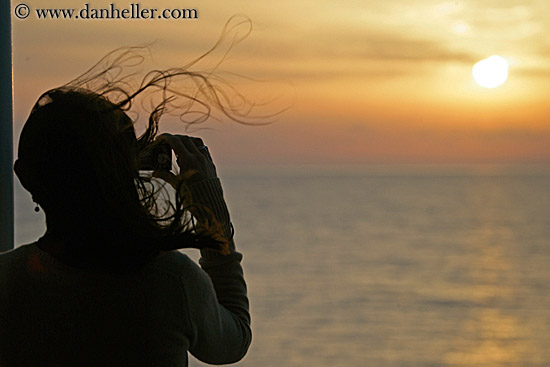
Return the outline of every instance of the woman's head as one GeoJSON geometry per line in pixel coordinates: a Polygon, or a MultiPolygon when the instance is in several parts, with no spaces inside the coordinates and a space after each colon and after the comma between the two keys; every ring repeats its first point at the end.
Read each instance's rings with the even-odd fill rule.
{"type": "MultiPolygon", "coordinates": [[[[23,185],[32,195],[34,200],[43,208],[46,214],[48,233],[63,242],[72,244],[66,248],[68,257],[77,258],[86,256],[90,261],[97,263],[105,254],[125,250],[132,246],[139,249],[139,243],[155,237],[156,225],[142,203],[135,183],[138,178],[138,160],[139,148],[132,121],[120,108],[94,92],[80,89],[59,88],[49,91],[42,95],[34,107],[21,133],[15,171],[23,185]]],[[[152,247],[144,252],[152,253],[152,247]]]]}
{"type": "Polygon", "coordinates": [[[15,169],[23,184],[44,209],[48,215],[61,216],[73,215],[76,210],[83,214],[93,212],[92,208],[100,202],[106,191],[125,191],[132,186],[138,171],[137,163],[138,145],[132,121],[121,109],[102,97],[90,91],[75,89],[61,88],[49,91],[42,95],[34,107],[21,133],[15,169]]]}

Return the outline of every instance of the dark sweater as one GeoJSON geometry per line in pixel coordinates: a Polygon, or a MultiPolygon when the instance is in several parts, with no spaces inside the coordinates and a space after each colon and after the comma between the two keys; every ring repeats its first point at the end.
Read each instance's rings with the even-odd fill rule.
{"type": "MultiPolygon", "coordinates": [[[[0,366],[188,366],[188,352],[206,363],[221,364],[236,362],[245,355],[251,340],[250,320],[246,287],[240,262],[243,256],[233,249],[230,255],[222,255],[215,251],[203,251],[199,266],[185,255],[175,251],[166,252],[156,257],[138,272],[125,275],[79,269],[63,264],[42,250],[34,243],[0,255],[0,366]]],[[[218,180],[196,186],[192,189],[205,205],[206,199],[218,217],[227,212],[218,180]]]]}

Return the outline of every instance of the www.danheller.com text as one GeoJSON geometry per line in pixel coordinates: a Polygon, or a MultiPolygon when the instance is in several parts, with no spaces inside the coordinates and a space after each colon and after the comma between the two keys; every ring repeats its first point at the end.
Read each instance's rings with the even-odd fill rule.
{"type": "Polygon", "coordinates": [[[132,3],[127,7],[119,8],[112,2],[108,7],[100,8],[94,8],[87,3],[80,9],[66,9],[62,8],[52,9],[35,9],[37,17],[43,19],[198,19],[198,9],[190,9],[174,8],[162,9],[143,7],[138,3],[132,3]]]}

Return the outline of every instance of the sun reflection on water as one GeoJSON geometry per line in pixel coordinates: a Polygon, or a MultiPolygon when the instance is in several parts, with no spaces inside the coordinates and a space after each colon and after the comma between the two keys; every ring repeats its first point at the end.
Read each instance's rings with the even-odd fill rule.
{"type": "Polygon", "coordinates": [[[507,251],[508,245],[513,239],[508,226],[506,224],[509,213],[492,209],[495,205],[485,205],[494,201],[503,201],[507,200],[497,185],[490,187],[480,186],[477,216],[479,227],[472,235],[471,250],[477,255],[470,264],[468,277],[473,281],[466,296],[477,305],[470,310],[469,317],[462,322],[460,338],[456,340],[444,358],[446,366],[472,366],[487,367],[520,366],[527,360],[532,361],[537,355],[537,346],[530,342],[529,331],[513,313],[513,309],[508,306],[521,294],[520,285],[515,279],[518,270],[515,266],[513,257],[507,251]]]}

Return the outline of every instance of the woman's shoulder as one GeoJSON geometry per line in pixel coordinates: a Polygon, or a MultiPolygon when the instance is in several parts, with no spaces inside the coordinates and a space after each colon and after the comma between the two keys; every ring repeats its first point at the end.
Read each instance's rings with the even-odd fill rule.
{"type": "Polygon", "coordinates": [[[21,255],[26,252],[31,251],[35,246],[36,248],[36,242],[33,243],[21,245],[12,249],[6,251],[0,252],[0,258],[4,258],[16,256],[21,255]]]}
{"type": "Polygon", "coordinates": [[[36,244],[28,244],[26,245],[22,245],[8,251],[0,252],[0,288],[6,290],[6,287],[16,279],[21,282],[22,275],[28,274],[28,269],[30,265],[35,265],[28,262],[32,257],[31,255],[36,248],[36,244]]]}
{"type": "Polygon", "coordinates": [[[22,245],[13,249],[4,252],[0,252],[0,264],[6,264],[15,262],[19,259],[23,260],[27,257],[30,252],[34,251],[36,247],[36,243],[32,243],[30,244],[22,245]]]}
{"type": "Polygon", "coordinates": [[[202,269],[191,259],[185,254],[179,251],[173,250],[175,251],[163,251],[149,262],[145,267],[145,270],[160,271],[171,274],[177,277],[187,277],[193,274],[203,274],[202,269]]]}
{"type": "Polygon", "coordinates": [[[178,283],[184,288],[187,294],[197,298],[197,292],[201,294],[206,294],[209,292],[215,292],[211,280],[206,272],[194,261],[185,254],[178,251],[168,251],[162,253],[154,258],[145,266],[144,271],[150,273],[162,273],[173,278],[177,278],[178,283]]]}

